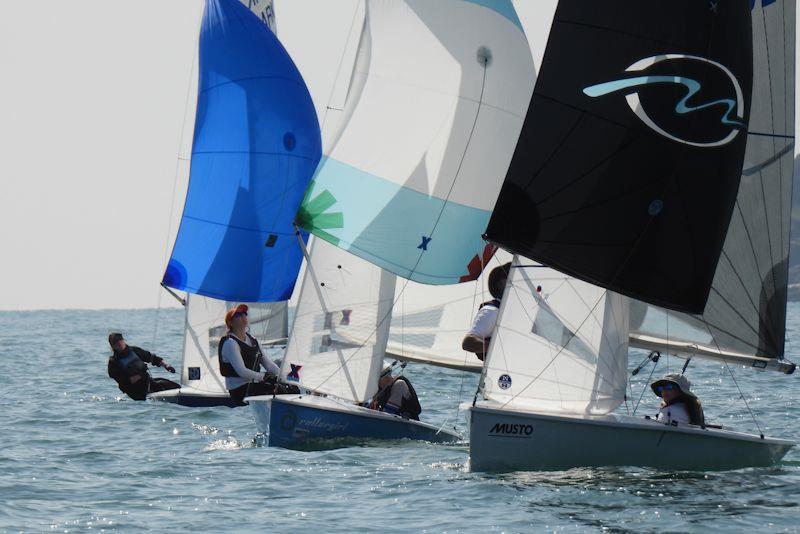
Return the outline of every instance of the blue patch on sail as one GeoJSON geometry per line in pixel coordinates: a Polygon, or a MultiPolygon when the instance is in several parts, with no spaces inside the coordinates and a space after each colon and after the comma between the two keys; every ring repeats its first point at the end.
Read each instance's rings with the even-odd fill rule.
{"type": "Polygon", "coordinates": [[[200,80],[189,186],[182,221],[163,283],[175,288],[223,300],[251,302],[283,300],[290,297],[303,256],[294,237],[293,220],[321,155],[321,137],[314,106],[303,79],[282,45],[264,23],[237,0],[207,0],[200,36],[200,80]]]}
{"type": "Polygon", "coordinates": [[[464,1],[480,5],[496,12],[508,19],[522,30],[524,31],[515,9],[512,4],[511,0],[464,0],[464,1]]]}
{"type": "Polygon", "coordinates": [[[450,284],[460,282],[462,277],[469,273],[468,263],[486,247],[482,237],[492,212],[450,202],[404,187],[331,158],[324,157],[317,171],[309,196],[313,198],[323,194],[335,200],[327,210],[332,213],[343,213],[342,227],[328,228],[306,228],[316,235],[335,244],[344,249],[402,277],[427,284],[450,284]]]}

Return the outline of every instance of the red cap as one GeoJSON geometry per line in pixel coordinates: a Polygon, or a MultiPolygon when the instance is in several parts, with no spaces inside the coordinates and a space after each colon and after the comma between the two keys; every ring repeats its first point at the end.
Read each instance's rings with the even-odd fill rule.
{"type": "Polygon", "coordinates": [[[244,304],[240,304],[228,310],[225,316],[225,323],[229,329],[232,328],[232,320],[234,316],[238,313],[247,313],[249,308],[244,304]]]}

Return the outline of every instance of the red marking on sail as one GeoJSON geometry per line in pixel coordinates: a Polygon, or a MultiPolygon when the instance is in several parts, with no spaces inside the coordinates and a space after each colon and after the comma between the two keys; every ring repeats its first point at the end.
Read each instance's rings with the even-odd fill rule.
{"type": "Polygon", "coordinates": [[[459,283],[467,282],[476,280],[481,274],[485,266],[486,266],[498,249],[498,247],[492,244],[487,244],[484,249],[482,255],[475,255],[470,261],[467,266],[468,274],[463,276],[459,279],[459,283]]]}

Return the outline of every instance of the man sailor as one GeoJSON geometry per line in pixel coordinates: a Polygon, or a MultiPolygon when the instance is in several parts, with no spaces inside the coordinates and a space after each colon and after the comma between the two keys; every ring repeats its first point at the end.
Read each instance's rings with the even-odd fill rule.
{"type": "Polygon", "coordinates": [[[487,285],[493,299],[481,304],[470,329],[462,341],[462,349],[469,352],[475,353],[478,359],[483,361],[493,332],[495,328],[502,298],[511,266],[510,262],[503,265],[496,267],[490,272],[487,285]]]}
{"type": "Polygon", "coordinates": [[[406,377],[402,376],[393,377],[391,373],[391,367],[387,367],[380,376],[379,381],[379,389],[369,406],[372,409],[398,415],[408,419],[419,420],[419,416],[422,410],[418,397],[410,381],[406,377]]]}
{"type": "Polygon", "coordinates": [[[154,354],[135,346],[128,346],[121,333],[116,332],[109,334],[108,341],[113,351],[108,361],[108,375],[116,381],[120,390],[127,394],[131,399],[139,401],[145,400],[148,393],[172,389],[180,388],[180,384],[164,378],[152,378],[148,371],[148,363],[163,368],[171,373],[175,373],[175,369],[161,358],[154,354]]]}

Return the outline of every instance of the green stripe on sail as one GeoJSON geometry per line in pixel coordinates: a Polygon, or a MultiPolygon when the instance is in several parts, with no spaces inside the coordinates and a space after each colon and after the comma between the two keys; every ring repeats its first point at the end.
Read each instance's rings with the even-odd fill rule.
{"type": "Polygon", "coordinates": [[[297,214],[297,225],[335,245],[339,244],[339,239],[325,230],[340,229],[344,227],[344,218],[342,212],[327,212],[338,202],[333,194],[326,189],[313,196],[317,180],[313,180],[309,186],[297,214]]]}

